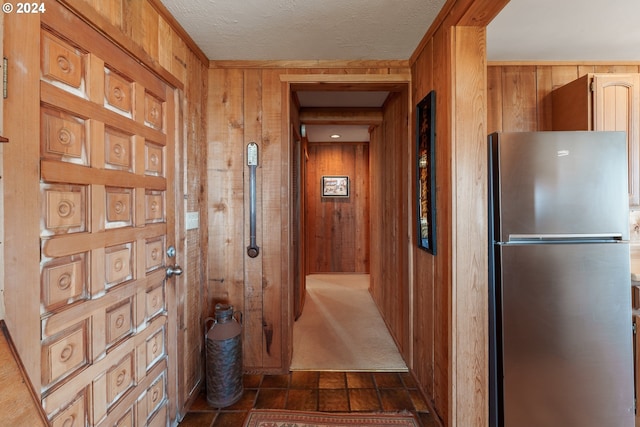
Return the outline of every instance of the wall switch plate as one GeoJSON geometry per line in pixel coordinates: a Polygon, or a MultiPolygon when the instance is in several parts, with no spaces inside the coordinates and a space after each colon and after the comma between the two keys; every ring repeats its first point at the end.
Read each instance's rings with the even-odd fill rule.
{"type": "Polygon", "coordinates": [[[187,212],[186,215],[186,230],[190,230],[199,228],[199,212],[187,212]]]}

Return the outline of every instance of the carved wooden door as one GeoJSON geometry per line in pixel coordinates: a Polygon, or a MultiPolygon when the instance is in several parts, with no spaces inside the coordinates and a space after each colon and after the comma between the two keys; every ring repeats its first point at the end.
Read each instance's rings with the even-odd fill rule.
{"type": "Polygon", "coordinates": [[[176,334],[175,279],[166,279],[166,266],[173,263],[166,253],[175,241],[173,173],[176,106],[174,90],[125,53],[62,7],[52,5],[42,17],[41,42],[40,120],[41,304],[42,402],[52,425],[165,425],[176,417],[176,366],[168,361],[175,352],[176,334]]]}

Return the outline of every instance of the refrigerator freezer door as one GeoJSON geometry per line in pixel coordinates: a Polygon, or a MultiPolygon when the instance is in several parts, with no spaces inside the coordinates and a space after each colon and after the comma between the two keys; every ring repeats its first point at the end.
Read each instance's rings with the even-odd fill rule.
{"type": "Polygon", "coordinates": [[[593,243],[585,244],[501,245],[500,287],[502,296],[503,412],[505,427],[594,427],[611,426],[622,427],[634,425],[634,410],[631,309],[629,286],[629,247],[627,243],[593,243]]]}
{"type": "Polygon", "coordinates": [[[626,140],[623,132],[536,132],[510,133],[491,134],[490,141],[492,148],[492,189],[496,205],[495,211],[495,241],[507,242],[511,234],[579,234],[620,233],[622,240],[628,240],[629,233],[628,216],[628,189],[626,140]]]}

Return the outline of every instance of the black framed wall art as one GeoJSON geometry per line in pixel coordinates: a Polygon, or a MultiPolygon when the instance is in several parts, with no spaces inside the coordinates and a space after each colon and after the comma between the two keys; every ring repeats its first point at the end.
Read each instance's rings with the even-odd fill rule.
{"type": "Polygon", "coordinates": [[[435,255],[436,251],[436,240],[435,181],[435,91],[431,91],[417,104],[416,113],[416,155],[417,221],[416,225],[417,233],[417,243],[418,247],[435,255]]]}

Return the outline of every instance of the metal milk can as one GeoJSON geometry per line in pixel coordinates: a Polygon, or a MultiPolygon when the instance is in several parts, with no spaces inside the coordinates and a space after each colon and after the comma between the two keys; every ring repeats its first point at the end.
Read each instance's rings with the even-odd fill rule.
{"type": "Polygon", "coordinates": [[[220,408],[232,405],[240,399],[243,393],[243,374],[241,313],[233,311],[233,306],[226,304],[215,304],[215,318],[209,317],[205,320],[206,364],[206,379],[207,401],[209,405],[220,408]],[[206,325],[213,323],[208,331],[206,325]]]}

